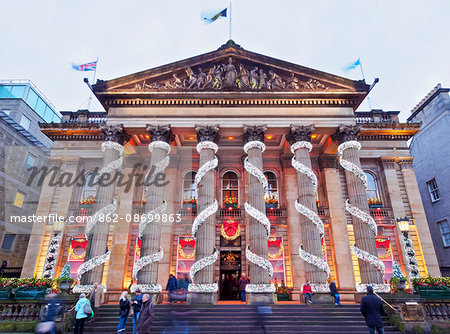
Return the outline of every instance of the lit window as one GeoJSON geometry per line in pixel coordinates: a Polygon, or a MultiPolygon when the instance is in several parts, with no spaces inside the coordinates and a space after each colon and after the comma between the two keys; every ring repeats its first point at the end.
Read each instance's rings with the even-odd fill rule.
{"type": "Polygon", "coordinates": [[[438,223],[439,225],[443,241],[444,247],[449,247],[450,245],[450,228],[447,220],[441,221],[443,222],[438,223]]]}
{"type": "Polygon", "coordinates": [[[428,191],[429,191],[432,203],[433,202],[435,202],[439,200],[440,198],[438,187],[436,180],[433,177],[433,179],[427,182],[428,191]]]}
{"type": "Polygon", "coordinates": [[[222,207],[226,208],[230,208],[230,209],[238,207],[239,185],[238,175],[232,171],[228,171],[223,175],[222,180],[222,207]]]}
{"type": "Polygon", "coordinates": [[[20,121],[20,125],[27,130],[29,130],[30,124],[31,122],[29,118],[23,115],[22,116],[20,121]]]}
{"type": "Polygon", "coordinates": [[[36,157],[29,153],[28,153],[26,157],[25,162],[24,164],[27,169],[30,168],[31,168],[35,165],[36,157]]]}
{"type": "Polygon", "coordinates": [[[21,208],[23,207],[24,202],[25,194],[18,191],[17,190],[14,201],[14,206],[21,208]]]}
{"type": "Polygon", "coordinates": [[[4,250],[11,251],[13,247],[14,242],[16,235],[14,234],[5,234],[3,239],[2,246],[1,245],[2,250],[4,250]]]}
{"type": "Polygon", "coordinates": [[[94,179],[96,175],[95,171],[90,173],[86,175],[85,181],[81,194],[80,204],[94,204],[97,190],[97,184],[94,185],[94,179]]]}
{"type": "Polygon", "coordinates": [[[196,206],[197,200],[198,194],[197,196],[197,191],[194,186],[194,183],[195,177],[197,173],[193,171],[186,172],[183,178],[183,205],[186,206],[196,206]]]}
{"type": "Polygon", "coordinates": [[[268,188],[265,194],[265,199],[266,207],[271,207],[278,208],[279,204],[278,191],[278,184],[276,174],[270,171],[268,171],[264,173],[264,174],[268,182],[268,188]]]}

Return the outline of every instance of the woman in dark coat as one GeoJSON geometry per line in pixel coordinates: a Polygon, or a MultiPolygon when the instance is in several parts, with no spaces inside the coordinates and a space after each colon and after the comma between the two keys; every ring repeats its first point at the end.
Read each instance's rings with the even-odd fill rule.
{"type": "Polygon", "coordinates": [[[177,289],[177,281],[173,274],[170,274],[166,287],[166,291],[168,291],[169,302],[171,305],[174,299],[174,294],[177,289]]]}
{"type": "Polygon", "coordinates": [[[376,329],[379,334],[384,334],[384,327],[382,317],[386,315],[383,306],[383,302],[373,293],[373,289],[371,286],[367,286],[367,296],[363,297],[360,306],[360,310],[364,317],[369,330],[369,333],[374,334],[376,329]]]}
{"type": "Polygon", "coordinates": [[[130,302],[128,298],[128,293],[127,291],[123,291],[122,293],[119,301],[120,305],[120,316],[117,333],[124,331],[125,329],[126,324],[130,309],[130,302]]]}

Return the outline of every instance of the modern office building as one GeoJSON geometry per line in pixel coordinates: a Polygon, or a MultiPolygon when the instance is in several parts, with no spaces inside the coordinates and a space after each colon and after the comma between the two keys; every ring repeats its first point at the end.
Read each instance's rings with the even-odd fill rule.
{"type": "Polygon", "coordinates": [[[413,164],[430,230],[433,240],[442,276],[450,276],[450,168],[450,147],[448,143],[450,128],[450,88],[442,88],[440,83],[411,111],[411,115],[408,119],[408,123],[421,123],[421,129],[412,139],[410,146],[411,153],[414,157],[413,164]]]}

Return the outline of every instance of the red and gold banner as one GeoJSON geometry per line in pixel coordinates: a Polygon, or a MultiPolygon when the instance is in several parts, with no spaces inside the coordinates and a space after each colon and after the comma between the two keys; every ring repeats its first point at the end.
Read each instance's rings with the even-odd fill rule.
{"type": "Polygon", "coordinates": [[[86,255],[87,239],[84,237],[79,236],[81,237],[77,237],[71,238],[69,247],[68,256],[68,261],[72,262],[79,261],[81,262],[84,261],[85,253],[86,255]],[[80,248],[80,250],[74,251],[78,248],[80,248]],[[80,251],[83,250],[83,252],[80,251]]]}
{"type": "Polygon", "coordinates": [[[178,239],[177,253],[176,274],[176,278],[182,278],[189,277],[189,272],[191,267],[195,260],[195,240],[190,236],[179,236],[178,239]]]}
{"type": "Polygon", "coordinates": [[[286,282],[285,271],[285,260],[284,255],[283,238],[280,236],[270,236],[268,240],[268,254],[269,260],[272,265],[274,272],[274,274],[271,280],[271,283],[274,283],[275,279],[280,283],[282,279],[286,282]]]}
{"type": "Polygon", "coordinates": [[[224,239],[229,240],[234,240],[238,237],[240,236],[241,230],[238,221],[227,220],[229,221],[223,221],[221,228],[221,234],[224,239]]]}

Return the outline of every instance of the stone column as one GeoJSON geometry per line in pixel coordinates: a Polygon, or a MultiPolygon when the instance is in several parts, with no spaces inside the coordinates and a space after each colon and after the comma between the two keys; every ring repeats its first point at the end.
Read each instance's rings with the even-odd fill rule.
{"type": "MultiPolygon", "coordinates": [[[[157,178],[159,173],[163,173],[169,162],[170,144],[173,142],[174,138],[170,125],[147,125],[147,130],[150,135],[151,143],[148,148],[152,151],[150,168],[155,168],[153,173],[149,175],[146,181],[147,189],[147,194],[145,211],[148,219],[152,215],[165,213],[166,205],[164,201],[164,193],[165,187],[160,185],[171,180],[165,180],[163,183],[159,182],[153,182],[157,178]]],[[[141,250],[141,260],[145,257],[154,255],[160,251],[161,229],[161,219],[158,220],[153,218],[152,222],[149,220],[141,234],[142,239],[141,250]]],[[[157,261],[147,264],[138,272],[137,279],[140,287],[143,292],[158,292],[161,288],[158,284],[158,271],[159,263],[157,261]]],[[[141,230],[142,222],[139,229],[141,230]]]]}
{"type": "MultiPolygon", "coordinates": [[[[350,204],[370,216],[365,186],[360,178],[355,175],[356,174],[345,169],[345,174],[350,204]]],[[[378,259],[374,233],[369,225],[354,215],[352,215],[352,220],[354,228],[355,240],[355,246],[360,249],[370,254],[378,259]]],[[[381,273],[371,264],[363,260],[359,259],[359,266],[362,284],[373,283],[383,283],[381,273]]],[[[360,127],[348,125],[339,125],[333,139],[336,139],[341,144],[352,141],[357,141],[357,135],[360,131],[360,127]]],[[[344,149],[341,158],[341,165],[344,159],[360,169],[361,165],[359,155],[359,150],[354,147],[344,149]]]]}
{"type": "MultiPolygon", "coordinates": [[[[260,266],[263,262],[270,265],[268,258],[268,232],[265,226],[258,220],[251,216],[249,210],[245,209],[250,216],[250,224],[249,229],[250,239],[250,243],[247,249],[246,256],[249,263],[251,284],[247,285],[247,292],[249,292],[249,303],[255,303],[262,302],[269,303],[273,302],[273,293],[269,292],[270,279],[267,268],[260,266]],[[252,252],[260,265],[256,264],[249,256],[252,252]],[[257,287],[262,287],[262,291],[257,287]],[[249,248],[251,253],[247,252],[249,248]]],[[[261,126],[250,126],[244,125],[244,141],[246,145],[252,142],[256,144],[249,147],[247,151],[248,159],[248,163],[262,174],[263,168],[263,163],[262,154],[264,146],[264,135],[267,128],[265,125],[261,126]]],[[[265,203],[264,198],[265,190],[260,180],[249,172],[248,200],[248,204],[265,216],[265,203]]]]}
{"type": "MultiPolygon", "coordinates": [[[[200,156],[199,169],[197,176],[201,176],[200,182],[198,186],[198,215],[200,215],[212,205],[216,204],[215,196],[214,167],[208,170],[205,169],[206,172],[202,177],[202,167],[206,164],[215,160],[215,150],[218,137],[219,125],[209,126],[196,125],[195,128],[198,143],[197,150],[200,156]]],[[[215,251],[215,210],[210,213],[199,226],[196,236],[195,255],[195,264],[204,259],[211,256],[215,251]]],[[[195,284],[198,284],[200,288],[210,286],[214,283],[214,262],[199,270],[195,275],[195,284]]],[[[216,300],[216,292],[198,293],[195,290],[191,292],[190,303],[214,303],[216,300]]]]}
{"type": "MultiPolygon", "coordinates": [[[[304,126],[297,126],[291,125],[291,129],[287,137],[295,156],[292,163],[294,167],[298,166],[297,174],[298,203],[314,214],[318,219],[316,202],[317,184],[317,178],[313,172],[311,166],[310,151],[312,147],[310,140],[311,134],[315,129],[314,125],[304,126]],[[309,176],[306,174],[309,172],[309,176]]],[[[304,251],[317,258],[323,260],[321,241],[322,236],[315,224],[304,214],[300,213],[298,218],[301,229],[302,242],[304,251]]],[[[305,278],[312,283],[321,284],[325,284],[327,280],[327,275],[325,271],[305,261],[305,278]]]]}
{"type": "MultiPolygon", "coordinates": [[[[84,263],[85,264],[90,260],[107,252],[107,241],[109,233],[110,223],[107,218],[108,213],[110,215],[114,214],[114,197],[115,184],[116,180],[112,181],[115,175],[115,169],[120,168],[123,159],[120,150],[114,147],[121,147],[116,144],[122,145],[125,142],[126,134],[122,125],[111,125],[100,128],[104,135],[104,142],[101,147],[104,153],[102,165],[103,167],[99,172],[97,181],[98,185],[94,207],[94,211],[99,215],[97,222],[90,231],[88,229],[89,223],[87,223],[87,235],[88,241],[84,263]],[[102,210],[108,206],[113,209],[112,213],[107,210],[102,210]]],[[[82,285],[92,285],[95,281],[101,284],[103,273],[103,262],[85,273],[82,277],[81,282],[82,285]]]]}

